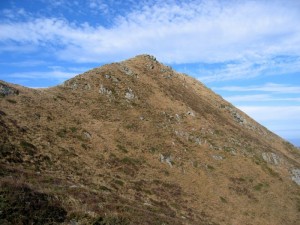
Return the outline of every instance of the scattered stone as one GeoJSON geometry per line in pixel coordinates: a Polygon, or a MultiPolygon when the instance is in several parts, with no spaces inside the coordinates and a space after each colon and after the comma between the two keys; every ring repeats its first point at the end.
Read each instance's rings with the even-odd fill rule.
{"type": "Polygon", "coordinates": [[[84,130],[83,135],[86,139],[91,139],[91,137],[92,137],[90,133],[86,131],[85,132],[84,130]]]}
{"type": "Polygon", "coordinates": [[[177,121],[180,121],[181,119],[179,114],[175,114],[175,117],[177,121]]]}
{"type": "Polygon", "coordinates": [[[199,145],[203,144],[202,143],[200,138],[198,137],[195,138],[195,143],[199,145]]]}
{"type": "Polygon", "coordinates": [[[110,95],[112,94],[112,91],[106,88],[101,84],[99,89],[99,93],[101,94],[110,95]]]}
{"type": "Polygon", "coordinates": [[[110,75],[106,74],[103,76],[107,79],[110,79],[112,77],[110,75]]]}
{"type": "Polygon", "coordinates": [[[237,155],[237,151],[235,149],[231,149],[230,152],[231,155],[236,156],[237,155]]]}
{"type": "Polygon", "coordinates": [[[237,112],[235,111],[234,110],[232,114],[234,118],[238,123],[246,124],[247,122],[245,118],[237,112]]]}
{"type": "Polygon", "coordinates": [[[165,79],[172,79],[173,75],[174,74],[170,74],[163,76],[165,79]]]}
{"type": "Polygon", "coordinates": [[[172,158],[170,155],[166,155],[160,154],[160,160],[163,164],[165,162],[166,163],[171,167],[172,167],[172,163],[173,159],[172,158]]]}
{"type": "Polygon", "coordinates": [[[123,64],[122,70],[126,75],[130,76],[134,76],[136,74],[134,72],[124,65],[123,64]]]}
{"type": "Polygon", "coordinates": [[[216,160],[223,160],[224,159],[223,156],[217,155],[213,155],[212,158],[216,160]]]}
{"type": "Polygon", "coordinates": [[[145,57],[150,59],[151,60],[155,62],[157,62],[157,59],[152,55],[145,55],[145,57]]]}
{"type": "Polygon", "coordinates": [[[150,203],[146,202],[143,204],[146,206],[152,206],[150,203]]]}
{"type": "Polygon", "coordinates": [[[113,77],[112,76],[112,80],[115,84],[116,83],[120,82],[120,79],[113,77]]]}
{"type": "Polygon", "coordinates": [[[195,117],[195,113],[192,111],[188,111],[186,114],[191,116],[194,117],[195,117]]]}
{"type": "Polygon", "coordinates": [[[78,87],[78,85],[75,80],[67,80],[69,81],[65,81],[62,86],[65,87],[71,88],[72,90],[76,90],[78,87]]]}
{"type": "Polygon", "coordinates": [[[292,180],[298,184],[299,186],[300,184],[300,169],[296,168],[298,169],[293,169],[291,170],[292,176],[292,180]]]}
{"type": "Polygon", "coordinates": [[[188,141],[194,142],[195,143],[199,145],[203,144],[202,143],[201,140],[199,136],[195,136],[190,134],[187,132],[183,131],[179,131],[175,130],[174,133],[175,131],[176,136],[184,138],[188,141]]]}
{"type": "Polygon", "coordinates": [[[281,161],[280,157],[276,154],[271,152],[263,152],[262,154],[262,158],[268,163],[276,165],[279,165],[281,161]]]}
{"type": "Polygon", "coordinates": [[[87,83],[86,85],[85,83],[84,90],[91,90],[91,87],[89,83],[87,83]]]}
{"type": "Polygon", "coordinates": [[[128,88],[125,94],[125,98],[129,100],[133,100],[135,97],[134,93],[133,93],[132,89],[128,88]]]}
{"type": "Polygon", "coordinates": [[[151,70],[154,69],[154,65],[152,64],[147,64],[147,66],[146,64],[147,68],[151,70]]]}

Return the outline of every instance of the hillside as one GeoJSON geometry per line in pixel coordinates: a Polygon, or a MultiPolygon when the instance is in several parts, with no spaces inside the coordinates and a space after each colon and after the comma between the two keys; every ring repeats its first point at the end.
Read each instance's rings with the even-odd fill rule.
{"type": "Polygon", "coordinates": [[[0,143],[1,164],[0,224],[169,224],[230,225],[297,225],[300,220],[300,155],[298,150],[291,144],[269,131],[196,80],[184,74],[179,73],[160,63],[153,56],[142,55],[119,63],[109,64],[86,72],[55,87],[44,89],[31,89],[0,81],[0,143]]]}

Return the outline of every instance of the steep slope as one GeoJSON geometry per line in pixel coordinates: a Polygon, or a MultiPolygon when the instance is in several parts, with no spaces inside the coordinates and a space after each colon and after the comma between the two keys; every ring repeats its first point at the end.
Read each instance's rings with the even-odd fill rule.
{"type": "Polygon", "coordinates": [[[193,78],[176,72],[147,55],[143,55],[121,62],[103,66],[79,75],[59,86],[47,89],[30,89],[0,81],[0,135],[1,172],[0,219],[1,224],[30,224],[34,223],[47,224],[57,223],[72,224],[214,224],[297,225],[300,219],[300,153],[294,146],[272,133],[193,78]]]}

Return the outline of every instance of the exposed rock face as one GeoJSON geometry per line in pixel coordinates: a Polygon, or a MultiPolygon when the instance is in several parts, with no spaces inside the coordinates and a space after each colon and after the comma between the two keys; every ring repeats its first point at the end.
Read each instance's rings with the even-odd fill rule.
{"type": "Polygon", "coordinates": [[[292,180],[295,181],[299,186],[300,184],[300,169],[292,169],[291,173],[292,171],[292,180]]]}
{"type": "Polygon", "coordinates": [[[106,88],[101,84],[99,89],[99,93],[102,94],[107,95],[111,95],[112,93],[112,91],[106,88]]]}
{"type": "Polygon", "coordinates": [[[237,225],[241,224],[256,225],[298,225],[300,220],[299,207],[300,175],[300,153],[296,148],[259,124],[196,80],[158,62],[153,56],[141,55],[123,62],[110,64],[90,70],[71,79],[56,87],[40,90],[34,90],[0,81],[0,187],[6,190],[0,190],[0,224],[31,224],[26,218],[38,219],[33,224],[107,224],[126,224],[221,225],[226,224],[237,225]],[[39,206],[41,202],[46,202],[47,195],[51,197],[45,207],[34,211],[32,215],[25,217],[31,206],[39,206]],[[52,210],[54,214],[52,221],[45,221],[45,212],[51,214],[52,210]],[[25,192],[36,197],[27,204],[25,192]],[[15,196],[22,200],[21,208],[16,209],[17,203],[15,196]],[[19,212],[18,220],[12,217],[10,212],[19,212]],[[26,191],[23,187],[30,187],[30,192],[26,191]],[[7,217],[3,220],[3,211],[7,217]]]}
{"type": "Polygon", "coordinates": [[[280,157],[276,154],[271,152],[263,152],[262,155],[263,159],[267,162],[275,165],[279,165],[281,161],[280,157]]]}
{"type": "Polygon", "coordinates": [[[171,168],[172,166],[172,164],[173,160],[171,156],[170,155],[166,155],[160,154],[160,160],[163,164],[164,162],[167,163],[171,168]]]}
{"type": "Polygon", "coordinates": [[[125,98],[129,100],[133,100],[135,97],[134,93],[133,93],[132,89],[128,88],[126,91],[125,96],[125,98]]]}

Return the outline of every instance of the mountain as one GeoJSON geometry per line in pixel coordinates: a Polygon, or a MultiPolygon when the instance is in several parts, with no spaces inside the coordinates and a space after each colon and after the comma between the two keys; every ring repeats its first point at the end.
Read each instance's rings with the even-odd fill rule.
{"type": "Polygon", "coordinates": [[[300,223],[300,153],[293,145],[274,134],[213,92],[198,81],[184,74],[179,73],[160,63],[153,56],[141,55],[125,61],[111,64],[90,70],[71,79],[58,86],[44,89],[32,89],[0,81],[0,144],[1,164],[0,224],[179,224],[212,225],[295,225],[300,223]]]}

